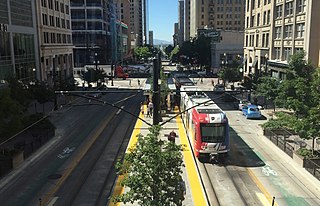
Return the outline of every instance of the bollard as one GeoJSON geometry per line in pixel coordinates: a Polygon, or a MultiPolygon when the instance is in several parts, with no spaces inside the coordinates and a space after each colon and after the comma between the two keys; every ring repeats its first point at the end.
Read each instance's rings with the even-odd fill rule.
{"type": "Polygon", "coordinates": [[[272,206],[274,206],[275,202],[275,197],[273,195],[272,206]]]}

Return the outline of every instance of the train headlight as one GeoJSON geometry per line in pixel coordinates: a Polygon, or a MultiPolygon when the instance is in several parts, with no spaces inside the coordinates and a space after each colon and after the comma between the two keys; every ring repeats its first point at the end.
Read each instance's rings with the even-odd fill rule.
{"type": "Polygon", "coordinates": [[[226,149],[226,145],[221,145],[219,149],[222,150],[226,149]]]}

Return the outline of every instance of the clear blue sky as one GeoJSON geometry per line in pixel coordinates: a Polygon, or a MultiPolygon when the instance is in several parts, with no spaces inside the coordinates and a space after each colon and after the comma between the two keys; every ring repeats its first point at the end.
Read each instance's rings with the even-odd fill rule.
{"type": "Polygon", "coordinates": [[[149,0],[149,30],[152,30],[154,34],[154,39],[157,39],[164,40],[172,42],[172,38],[174,31],[174,23],[178,22],[178,0],[149,0]]]}

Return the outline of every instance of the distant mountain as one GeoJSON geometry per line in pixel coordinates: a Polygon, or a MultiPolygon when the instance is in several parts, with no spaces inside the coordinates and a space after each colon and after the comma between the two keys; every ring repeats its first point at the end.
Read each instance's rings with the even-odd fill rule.
{"type": "Polygon", "coordinates": [[[154,46],[155,45],[167,45],[172,44],[172,42],[166,41],[165,40],[153,39],[154,46]]]}

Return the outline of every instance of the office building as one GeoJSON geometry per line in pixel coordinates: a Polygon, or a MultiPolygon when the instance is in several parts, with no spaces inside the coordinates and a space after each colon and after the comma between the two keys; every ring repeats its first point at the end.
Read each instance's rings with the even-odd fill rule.
{"type": "Polygon", "coordinates": [[[73,49],[72,38],[71,23],[70,0],[40,0],[42,1],[36,1],[38,28],[40,51],[40,80],[47,82],[51,86],[53,86],[53,81],[64,82],[73,77],[73,49]]]}
{"type": "Polygon", "coordinates": [[[132,48],[140,46],[142,46],[149,43],[148,40],[148,0],[131,0],[130,3],[130,23],[129,27],[131,34],[130,39],[131,37],[131,46],[132,48]]]}
{"type": "Polygon", "coordinates": [[[191,28],[185,32],[190,34],[190,38],[196,37],[198,29],[209,28],[215,30],[229,30],[244,31],[244,10],[245,0],[190,0],[190,8],[188,5],[188,9],[191,13],[186,15],[190,21],[190,26],[185,26],[186,29],[191,28]]]}
{"type": "Polygon", "coordinates": [[[38,38],[37,31],[35,1],[30,1],[20,0],[10,1],[4,0],[6,1],[0,1],[0,79],[2,83],[6,77],[15,76],[20,80],[26,82],[33,81],[36,77],[40,79],[39,61],[38,38]]]}
{"type": "Polygon", "coordinates": [[[117,55],[111,51],[116,51],[116,40],[117,36],[116,31],[116,20],[117,22],[116,6],[113,0],[71,0],[71,19],[73,44],[75,45],[74,52],[74,67],[83,67],[87,65],[99,63],[100,64],[110,64],[115,60],[117,55]]]}
{"type": "Polygon", "coordinates": [[[149,45],[152,46],[154,45],[153,40],[153,31],[149,31],[149,45]]]}
{"type": "Polygon", "coordinates": [[[291,55],[298,51],[306,51],[306,60],[310,61],[315,67],[319,67],[320,51],[320,29],[319,24],[320,14],[318,10],[320,7],[320,0],[265,0],[261,1],[247,0],[246,5],[246,11],[245,15],[246,21],[244,47],[244,58],[245,62],[244,69],[244,75],[258,74],[262,71],[268,71],[273,76],[284,79],[285,77],[285,69],[288,65],[288,62],[291,55]]]}
{"type": "Polygon", "coordinates": [[[190,39],[190,0],[185,0],[184,3],[185,7],[184,5],[185,10],[184,15],[184,39],[185,41],[189,41],[190,39]]]}
{"type": "Polygon", "coordinates": [[[178,45],[181,46],[182,46],[183,42],[185,41],[184,36],[184,25],[185,27],[184,22],[185,17],[184,13],[185,15],[184,4],[184,0],[179,0],[178,9],[178,17],[179,15],[178,24],[178,45]]]}

